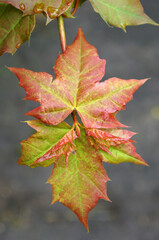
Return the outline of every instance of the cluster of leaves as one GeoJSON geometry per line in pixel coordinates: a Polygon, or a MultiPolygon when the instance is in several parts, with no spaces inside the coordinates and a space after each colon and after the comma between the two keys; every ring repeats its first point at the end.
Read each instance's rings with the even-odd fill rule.
{"type": "MultiPolygon", "coordinates": [[[[61,15],[70,19],[72,16],[71,12],[74,7],[76,3],[76,0],[12,0],[0,0],[0,54],[1,56],[4,52],[8,52],[14,54],[15,52],[25,41],[30,39],[30,36],[35,26],[35,15],[42,13],[47,17],[47,23],[61,15]]],[[[158,25],[154,21],[149,18],[144,12],[143,8],[139,0],[90,0],[91,3],[95,11],[100,14],[104,21],[114,26],[122,28],[124,30],[127,25],[132,25],[149,24],[158,25]]],[[[78,6],[80,6],[86,0],[79,0],[78,6]]]]}
{"type": "Polygon", "coordinates": [[[146,80],[138,80],[132,79],[128,80],[124,80],[117,78],[111,78],[103,82],[99,82],[105,73],[105,60],[100,59],[95,48],[87,42],[80,28],[74,42],[66,48],[66,51],[58,56],[56,64],[54,68],[56,76],[55,81],[50,74],[42,72],[34,72],[29,70],[17,68],[9,68],[19,78],[20,86],[26,90],[26,99],[35,101],[40,103],[40,106],[26,114],[37,118],[37,120],[26,121],[37,132],[26,140],[22,142],[22,154],[18,162],[19,164],[34,167],[41,166],[46,167],[54,164],[53,170],[48,182],[52,185],[53,193],[53,203],[57,201],[62,203],[73,211],[88,230],[87,216],[90,210],[96,205],[97,201],[101,198],[109,201],[106,191],[106,183],[109,179],[102,164],[102,161],[111,163],[132,162],[138,164],[147,165],[145,162],[136,152],[131,139],[134,133],[122,128],[127,126],[120,123],[115,117],[117,112],[124,109],[126,103],[132,99],[133,94],[146,80]],[[68,125],[64,120],[71,113],[73,117],[73,126],[68,125]],[[82,123],[78,123],[76,113],[80,116],[82,123]]]}
{"type": "MultiPolygon", "coordinates": [[[[56,64],[54,68],[56,76],[55,81],[50,74],[42,72],[34,72],[29,70],[16,68],[8,68],[19,77],[20,86],[26,90],[26,99],[35,101],[40,103],[40,106],[26,114],[37,118],[26,123],[37,131],[30,137],[22,142],[22,154],[17,163],[33,167],[54,165],[52,173],[48,181],[52,185],[53,193],[53,199],[52,203],[58,201],[62,203],[73,211],[88,230],[87,216],[90,210],[96,205],[97,201],[101,198],[109,201],[106,190],[106,184],[109,179],[103,166],[102,161],[116,164],[124,162],[130,162],[138,164],[147,165],[145,161],[137,154],[131,138],[135,133],[129,131],[124,129],[126,126],[120,123],[116,118],[117,111],[124,109],[126,103],[132,99],[133,93],[148,79],[138,80],[133,79],[127,80],[113,78],[100,82],[105,73],[105,60],[101,60],[98,55],[96,49],[87,42],[80,28],[73,44],[67,47],[63,54],[58,55],[56,64]],[[73,126],[68,125],[64,120],[72,113],[73,121],[73,126]],[[77,113],[81,119],[81,124],[77,119],[77,113]]],[[[72,18],[75,11],[85,0],[0,0],[0,55],[6,52],[13,54],[25,41],[29,40],[32,32],[35,26],[35,15],[42,13],[46,16],[46,24],[60,16],[68,18],[72,18]]],[[[121,28],[125,31],[126,26],[131,25],[149,24],[158,25],[145,14],[142,6],[139,0],[90,0],[94,10],[101,16],[106,23],[121,28]]]]}

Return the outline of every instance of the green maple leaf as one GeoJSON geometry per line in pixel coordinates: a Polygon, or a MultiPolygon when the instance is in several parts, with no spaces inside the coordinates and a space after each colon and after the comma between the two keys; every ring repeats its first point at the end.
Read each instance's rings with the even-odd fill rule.
{"type": "Polygon", "coordinates": [[[133,25],[150,24],[155,25],[159,25],[156,23],[144,13],[144,10],[139,0],[90,0],[91,3],[95,11],[100,14],[100,15],[106,23],[110,23],[112,25],[123,29],[124,31],[126,26],[133,25]]]}
{"type": "Polygon", "coordinates": [[[58,56],[55,68],[56,79],[54,81],[51,75],[43,72],[39,73],[24,69],[14,68],[9,69],[19,77],[20,86],[26,90],[26,99],[39,102],[41,105],[26,114],[33,116],[39,120],[28,121],[28,124],[37,131],[34,135],[22,142],[22,155],[18,163],[33,167],[40,166],[48,166],[55,163],[49,182],[52,186],[53,190],[53,202],[59,201],[74,211],[88,230],[87,218],[88,213],[96,204],[99,198],[109,200],[106,194],[106,183],[108,179],[107,175],[103,168],[102,161],[113,163],[130,162],[138,164],[147,165],[143,159],[136,153],[131,138],[134,133],[118,128],[125,126],[118,122],[115,117],[117,112],[124,109],[126,103],[132,99],[133,94],[139,87],[145,83],[146,79],[142,80],[131,79],[129,80],[124,80],[117,78],[112,78],[103,82],[99,82],[105,72],[105,60],[100,59],[95,48],[87,42],[80,28],[76,38],[71,45],[67,47],[66,51],[58,56]],[[72,112],[74,123],[71,127],[63,121],[72,112]],[[77,123],[76,114],[77,112],[81,118],[82,124],[77,123]]]}
{"type": "Polygon", "coordinates": [[[1,56],[4,52],[8,52],[14,54],[17,49],[26,41],[30,39],[31,32],[32,32],[35,26],[35,16],[23,16],[23,13],[19,10],[10,5],[0,3],[0,54],[1,56]]]}

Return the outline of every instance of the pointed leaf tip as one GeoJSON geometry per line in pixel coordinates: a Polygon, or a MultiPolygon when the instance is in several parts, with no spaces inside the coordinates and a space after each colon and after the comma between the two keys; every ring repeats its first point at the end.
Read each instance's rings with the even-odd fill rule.
{"type": "Polygon", "coordinates": [[[86,41],[86,39],[83,32],[81,27],[79,27],[78,30],[76,38],[81,37],[85,39],[86,41]]]}
{"type": "Polygon", "coordinates": [[[114,164],[117,164],[125,162],[130,162],[136,164],[148,166],[148,165],[142,158],[137,152],[136,154],[136,149],[134,145],[130,141],[116,146],[110,146],[109,148],[109,152],[110,150],[111,154],[109,154],[104,151],[100,149],[99,148],[99,152],[102,154],[103,160],[103,161],[114,164]]]}

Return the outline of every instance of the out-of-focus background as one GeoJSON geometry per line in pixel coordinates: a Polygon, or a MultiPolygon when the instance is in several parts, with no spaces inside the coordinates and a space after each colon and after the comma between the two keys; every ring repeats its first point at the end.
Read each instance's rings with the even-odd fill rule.
{"type": "MultiPolygon", "coordinates": [[[[23,67],[36,71],[43,71],[53,74],[52,68],[55,64],[57,56],[61,50],[60,46],[56,20],[45,26],[45,17],[37,17],[37,26],[31,37],[30,48],[26,42],[14,55],[6,54],[0,57],[0,240],[7,240],[75,240],[101,240],[105,239],[116,240],[159,240],[159,234],[159,110],[159,28],[151,25],[145,25],[133,27],[127,27],[127,34],[119,29],[107,26],[100,16],[94,12],[89,2],[85,2],[76,14],[76,20],[69,19],[65,20],[67,44],[71,44],[75,37],[79,26],[81,26],[87,40],[97,48],[100,57],[107,60],[105,79],[115,76],[124,79],[135,78],[139,79],[152,77],[149,81],[134,94],[134,100],[127,104],[126,109],[118,115],[121,122],[132,127],[131,130],[140,133],[135,136],[137,151],[147,162],[151,167],[138,166],[127,163],[118,165],[104,164],[107,172],[112,181],[108,183],[108,194],[113,203],[100,200],[97,205],[89,214],[90,233],[88,234],[83,226],[72,212],[61,204],[57,203],[50,206],[52,195],[51,185],[45,183],[50,175],[53,167],[32,169],[25,166],[20,166],[16,162],[20,154],[20,141],[30,136],[33,130],[21,121],[29,119],[24,114],[35,107],[36,103],[21,100],[25,95],[25,91],[18,86],[18,79],[4,66],[23,67]]],[[[159,22],[159,0],[143,0],[142,3],[147,14],[154,20],[159,22]]]]}

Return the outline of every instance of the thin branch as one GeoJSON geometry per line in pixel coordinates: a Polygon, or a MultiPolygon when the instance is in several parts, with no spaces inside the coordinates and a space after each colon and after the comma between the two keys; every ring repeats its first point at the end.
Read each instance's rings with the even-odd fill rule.
{"type": "Polygon", "coordinates": [[[63,18],[64,17],[60,16],[57,18],[58,26],[58,27],[60,39],[61,44],[62,52],[65,52],[66,48],[66,40],[65,31],[63,18]]]}

